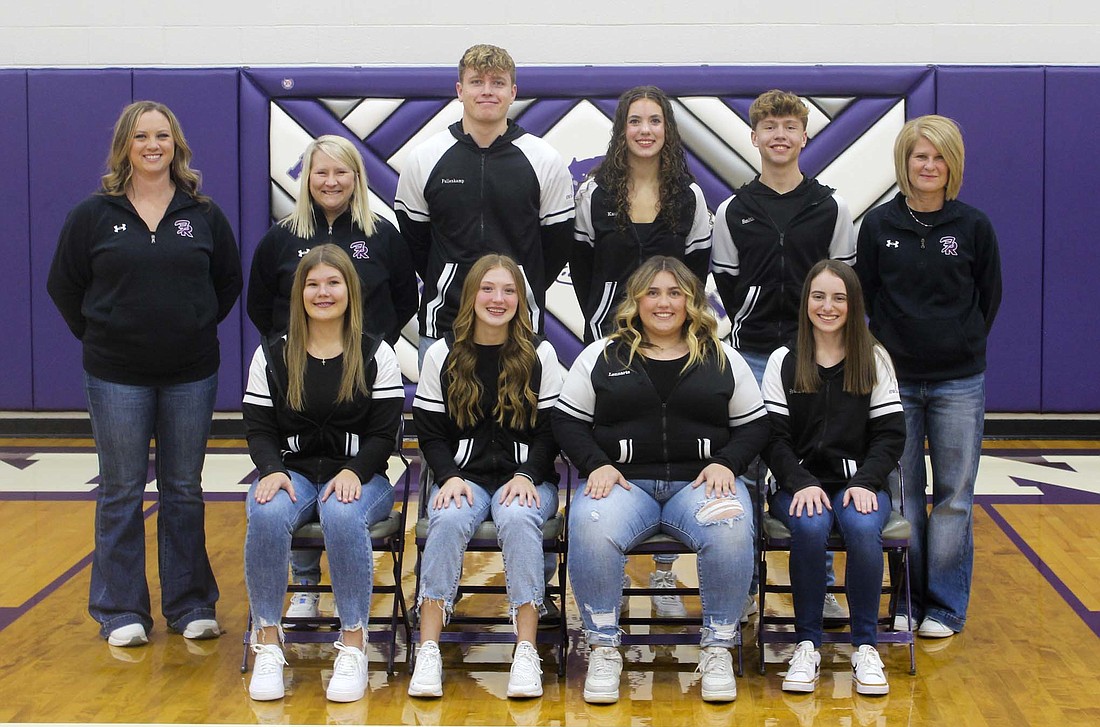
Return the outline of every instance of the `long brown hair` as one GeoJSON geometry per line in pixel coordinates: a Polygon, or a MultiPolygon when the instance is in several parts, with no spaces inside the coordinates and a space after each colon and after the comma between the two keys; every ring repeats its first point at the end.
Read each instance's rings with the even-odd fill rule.
{"type": "Polygon", "coordinates": [[[168,121],[174,144],[174,152],[170,167],[170,177],[173,183],[193,198],[203,201],[209,199],[200,193],[201,175],[191,168],[192,151],[185,138],[177,117],[165,104],[148,100],[133,102],[124,108],[115,124],[111,146],[106,165],[108,170],[101,178],[102,193],[113,196],[123,196],[132,179],[133,170],[129,157],[136,125],[142,114],[153,111],[163,114],[168,121]]]}
{"type": "Polygon", "coordinates": [[[709,308],[702,281],[681,261],[669,256],[653,256],[644,262],[627,280],[625,297],[617,309],[615,319],[616,329],[608,338],[626,344],[628,353],[622,364],[630,366],[639,350],[651,346],[645,337],[639,313],[639,302],[646,296],[653,281],[660,272],[670,273],[685,296],[685,320],[682,335],[689,348],[689,355],[684,370],[714,354],[720,368],[724,368],[726,359],[717,336],[717,320],[709,308]]]}
{"type": "Polygon", "coordinates": [[[680,217],[681,195],[694,179],[687,167],[684,149],[672,106],[666,94],[657,86],[638,86],[625,91],[619,98],[614,117],[611,139],[604,159],[592,173],[598,185],[608,192],[614,201],[617,227],[624,231],[630,223],[629,187],[630,173],[626,128],[630,106],[639,99],[650,99],[659,105],[664,119],[664,143],[659,155],[659,184],[658,217],[663,218],[671,229],[675,229],[680,217]]]}
{"type": "Polygon", "coordinates": [[[876,342],[866,324],[862,289],[857,275],[849,265],[832,259],[822,259],[811,268],[804,282],[800,303],[794,388],[798,393],[814,393],[820,388],[822,381],[816,361],[816,343],[808,312],[808,303],[813,280],[825,271],[839,278],[844,285],[847,297],[848,309],[843,339],[845,347],[843,391],[855,395],[865,395],[871,393],[877,381],[874,357],[876,342]]]}
{"type": "Polygon", "coordinates": [[[356,395],[369,395],[362,352],[362,301],[359,277],[349,256],[339,247],[333,244],[323,244],[312,248],[299,262],[295,273],[290,296],[290,320],[284,356],[288,372],[288,403],[291,409],[301,411],[305,404],[305,390],[304,381],[307,359],[310,320],[305,308],[303,294],[306,278],[312,270],[321,265],[327,265],[337,270],[343,277],[347,291],[347,304],[342,323],[343,371],[336,401],[340,403],[352,401],[356,395]]]}
{"type": "Polygon", "coordinates": [[[478,290],[485,275],[494,268],[500,268],[511,274],[515,282],[518,300],[516,311],[508,326],[507,336],[500,355],[502,366],[498,382],[498,399],[491,414],[497,422],[517,430],[535,426],[538,397],[530,383],[537,356],[527,297],[527,285],[522,271],[512,258],[497,254],[488,254],[476,261],[465,278],[459,306],[453,326],[455,340],[445,374],[449,377],[447,410],[460,429],[472,428],[481,418],[491,413],[479,410],[482,386],[475,373],[477,349],[473,339],[477,319],[474,308],[478,290]]]}

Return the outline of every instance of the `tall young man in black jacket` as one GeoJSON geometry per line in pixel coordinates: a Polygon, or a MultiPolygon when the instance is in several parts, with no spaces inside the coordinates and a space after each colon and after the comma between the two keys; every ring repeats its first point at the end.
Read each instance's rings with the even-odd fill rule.
{"type": "Polygon", "coordinates": [[[474,45],[466,51],[460,62],[456,92],[463,105],[462,119],[415,148],[401,171],[394,210],[424,286],[419,313],[420,360],[430,345],[451,329],[466,272],[478,258],[493,251],[516,259],[526,277],[535,332],[541,331],[546,291],[566,262],[572,242],[574,210],[572,177],[563,159],[550,145],[509,120],[506,115],[517,94],[514,62],[506,50],[492,45],[474,45]]]}
{"type": "MultiPolygon", "coordinates": [[[[773,89],[757,97],[749,108],[752,140],[760,155],[760,174],[722,203],[717,210],[712,238],[712,272],[731,326],[730,342],[746,360],[760,385],[770,354],[793,338],[797,331],[800,294],[807,272],[822,258],[833,258],[854,266],[856,258],[856,236],[847,204],[834,190],[803,174],[798,163],[801,150],[807,145],[808,108],[796,94],[773,89]]],[[[846,616],[831,594],[826,595],[825,617],[846,616]]],[[[829,560],[829,586],[835,581],[829,560]]],[[[752,612],[754,604],[746,604],[746,616],[752,612]]],[[[749,492],[755,496],[758,490],[749,483],[749,492]]]]}

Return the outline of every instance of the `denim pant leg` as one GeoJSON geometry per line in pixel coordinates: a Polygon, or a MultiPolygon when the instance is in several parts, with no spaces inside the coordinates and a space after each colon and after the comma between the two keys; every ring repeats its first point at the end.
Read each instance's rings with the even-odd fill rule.
{"type": "Polygon", "coordinates": [[[845,579],[847,600],[849,605],[852,642],[854,646],[877,645],[877,623],[883,578],[882,531],[888,520],[890,512],[889,494],[885,491],[877,492],[878,510],[860,514],[853,504],[843,507],[844,489],[832,497],[833,513],[844,540],[847,558],[845,579]]]}
{"type": "Polygon", "coordinates": [[[214,618],[219,592],[206,550],[205,533],[205,509],[201,484],[201,477],[217,389],[217,374],[202,380],[158,388],[156,427],[156,467],[159,496],[158,527],[159,568],[162,597],[162,611],[170,628],[181,632],[193,620],[214,618]]]}
{"type": "Polygon", "coordinates": [[[444,509],[434,509],[432,502],[440,490],[438,485],[432,487],[428,495],[427,511],[429,520],[428,532],[421,563],[421,584],[416,608],[426,599],[443,601],[445,614],[449,615],[452,611],[462,570],[463,556],[474,531],[490,514],[491,495],[477,484],[466,481],[472,492],[473,506],[462,497],[459,504],[452,500],[444,509]]]}
{"type": "Polygon", "coordinates": [[[315,585],[320,582],[321,574],[321,551],[314,549],[305,549],[303,550],[292,550],[290,559],[291,583],[315,585]]]}
{"type": "Polygon", "coordinates": [[[135,623],[140,624],[148,631],[152,626],[149,590],[145,574],[145,532],[142,497],[149,477],[149,445],[154,431],[156,397],[154,388],[112,383],[84,373],[84,385],[100,469],[100,483],[96,490],[95,539],[89,596],[89,613],[101,625],[100,634],[105,638],[115,629],[135,623]]]}
{"type": "Polygon", "coordinates": [[[569,577],[589,644],[603,646],[617,646],[621,643],[618,622],[626,560],[626,551],[659,530],[660,505],[648,491],[636,483],[630,490],[615,485],[606,498],[594,499],[584,494],[585,481],[581,481],[571,503],[569,517],[568,546],[569,550],[568,565],[569,577]]]}
{"type": "MultiPolygon", "coordinates": [[[[923,385],[919,382],[899,381],[899,393],[903,407],[906,425],[906,439],[901,462],[904,485],[904,516],[911,526],[911,542],[909,552],[909,563],[911,598],[911,617],[917,624],[923,618],[927,580],[925,553],[928,520],[927,509],[927,475],[925,454],[926,397],[923,385]]],[[[898,490],[899,484],[896,479],[890,478],[891,496],[894,509],[898,509],[902,499],[898,490]]],[[[904,613],[904,604],[899,604],[898,614],[904,613]]],[[[894,568],[900,567],[900,562],[892,562],[894,568]]]]}
{"type": "Polygon", "coordinates": [[[974,547],[972,509],[982,441],[985,396],[984,373],[971,377],[927,384],[928,398],[925,418],[932,471],[932,508],[928,518],[925,544],[927,577],[923,613],[956,631],[963,629],[966,619],[972,580],[974,547]]]}
{"type": "Polygon", "coordinates": [[[663,505],[661,512],[661,529],[695,550],[703,616],[701,647],[720,646],[729,648],[735,646],[741,611],[748,595],[754,567],[753,520],[749,495],[744,483],[738,478],[735,495],[720,497],[707,497],[705,486],[691,487],[689,482],[670,482],[669,487],[673,493],[663,505]]]}
{"type": "Polygon", "coordinates": [[[492,494],[491,512],[498,531],[498,539],[501,547],[511,615],[514,621],[516,608],[532,602],[540,614],[543,610],[545,587],[542,525],[558,511],[557,487],[545,482],[537,487],[541,505],[537,507],[520,505],[516,499],[506,506],[500,502],[499,492],[492,494]]]}
{"type": "Polygon", "coordinates": [[[297,472],[291,471],[290,478],[295,494],[293,502],[286,490],[281,490],[268,502],[261,504],[256,501],[254,495],[259,479],[253,483],[245,500],[247,525],[244,549],[244,562],[245,580],[255,628],[274,626],[281,628],[282,608],[286,591],[286,573],[293,531],[317,518],[316,506],[321,487],[297,472]]]}
{"type": "Polygon", "coordinates": [[[333,591],[343,631],[353,631],[365,627],[369,618],[373,584],[373,555],[369,533],[370,526],[386,518],[393,509],[394,499],[393,487],[386,478],[377,474],[362,485],[361,496],[357,499],[342,504],[333,494],[317,504],[331,575],[333,591]]]}
{"type": "Polygon", "coordinates": [[[788,513],[794,495],[783,489],[779,489],[770,498],[770,514],[785,525],[791,533],[789,560],[790,579],[795,616],[795,631],[799,641],[810,640],[817,649],[821,644],[823,625],[823,602],[826,590],[825,562],[826,542],[834,524],[834,512],[824,508],[821,514],[803,512],[800,516],[793,516],[788,513]]]}

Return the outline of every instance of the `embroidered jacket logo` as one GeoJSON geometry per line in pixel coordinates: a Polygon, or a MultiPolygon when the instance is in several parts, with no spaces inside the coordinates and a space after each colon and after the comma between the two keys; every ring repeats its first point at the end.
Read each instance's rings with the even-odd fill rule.
{"type": "Polygon", "coordinates": [[[633,373],[629,370],[624,370],[616,372],[609,372],[608,375],[610,377],[616,377],[630,374],[633,373]]]}
{"type": "Polygon", "coordinates": [[[350,244],[351,253],[351,257],[355,259],[370,259],[367,245],[365,241],[357,241],[350,244]]]}
{"type": "Polygon", "coordinates": [[[946,256],[958,256],[958,250],[957,252],[958,245],[955,237],[951,236],[947,236],[940,239],[941,244],[942,242],[942,254],[946,256]]]}
{"type": "Polygon", "coordinates": [[[755,217],[745,217],[747,218],[742,218],[741,223],[742,225],[746,225],[751,223],[755,221],[755,217]]]}
{"type": "Polygon", "coordinates": [[[450,178],[441,178],[440,183],[443,184],[465,184],[465,179],[450,178]]]}
{"type": "Polygon", "coordinates": [[[113,228],[114,232],[116,233],[127,230],[126,224],[122,224],[120,225],[114,225],[113,228]]]}
{"type": "Polygon", "coordinates": [[[888,239],[885,244],[887,248],[898,248],[900,245],[900,241],[892,240],[888,239]]]}
{"type": "Polygon", "coordinates": [[[193,238],[193,230],[190,221],[186,220],[178,220],[174,222],[178,236],[182,237],[193,238]]]}
{"type": "Polygon", "coordinates": [[[299,258],[303,257],[309,252],[311,248],[307,248],[305,249],[301,249],[297,250],[297,254],[299,258]]]}

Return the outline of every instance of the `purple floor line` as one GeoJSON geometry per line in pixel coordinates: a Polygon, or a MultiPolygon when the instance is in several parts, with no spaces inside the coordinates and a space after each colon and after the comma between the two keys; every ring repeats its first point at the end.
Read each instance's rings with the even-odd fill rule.
{"type": "Polygon", "coordinates": [[[1053,571],[1014,529],[1003,516],[990,505],[982,505],[984,509],[1022,553],[1082,620],[1096,635],[1100,637],[1100,612],[1089,610],[1073,592],[1053,571]]]}
{"type": "MultiPolygon", "coordinates": [[[[93,550],[55,579],[29,598],[21,606],[14,607],[0,608],[0,631],[6,628],[36,605],[53,593],[91,563],[94,552],[93,550]]],[[[146,509],[143,515],[146,520],[158,510],[158,503],[146,509]]]]}

